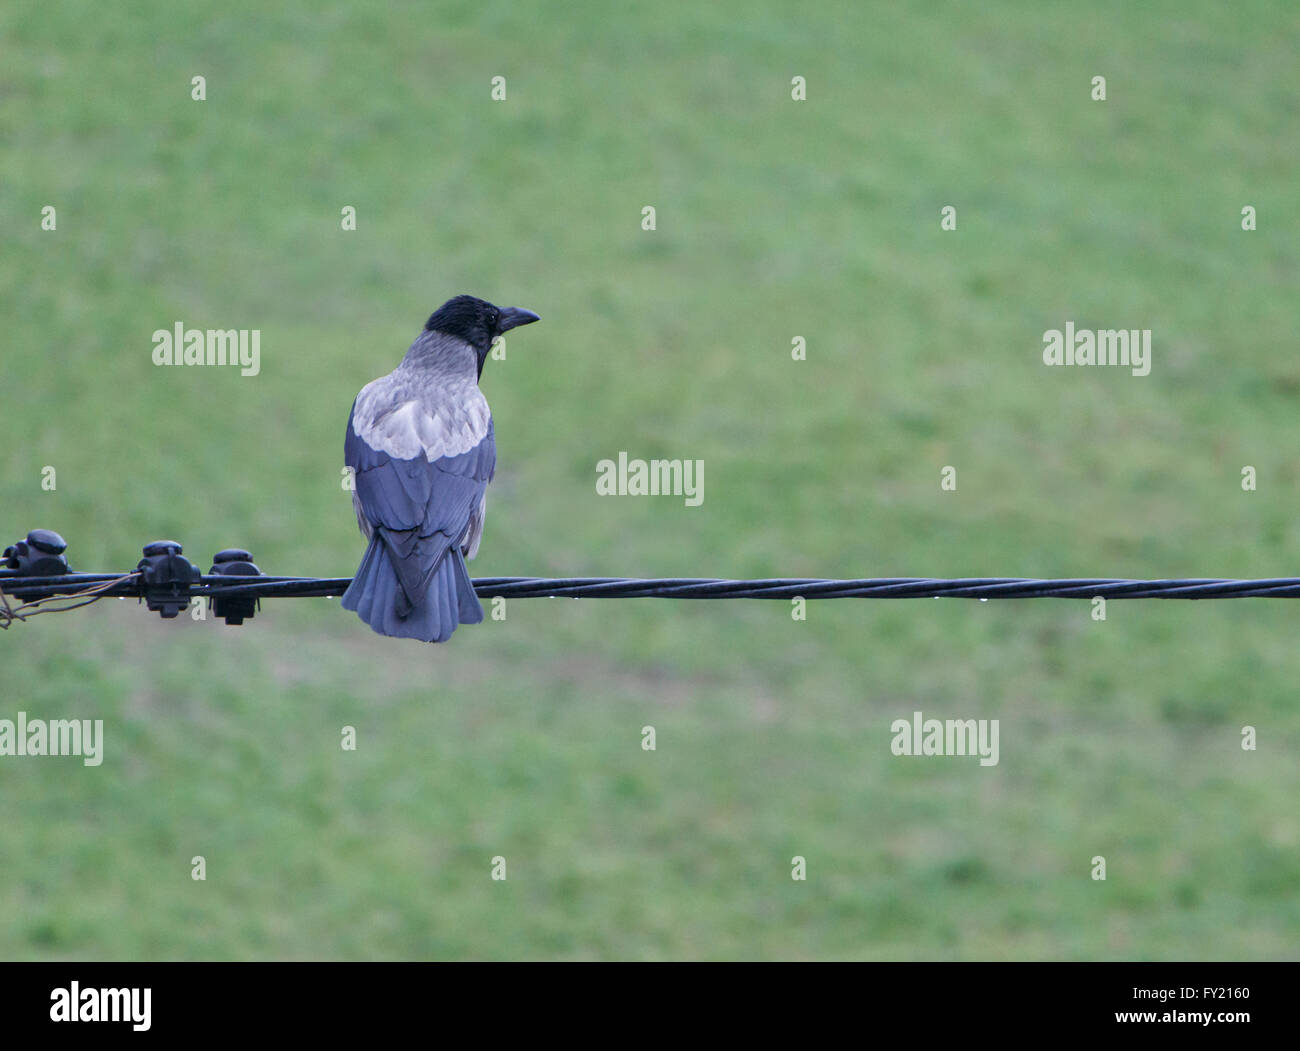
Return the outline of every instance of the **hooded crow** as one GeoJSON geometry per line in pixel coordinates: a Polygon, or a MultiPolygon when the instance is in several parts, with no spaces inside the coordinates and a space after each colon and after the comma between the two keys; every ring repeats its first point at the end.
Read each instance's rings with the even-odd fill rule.
{"type": "Polygon", "coordinates": [[[433,313],[395,371],[366,385],[354,400],[345,437],[345,462],[354,472],[353,502],[360,530],[370,544],[341,602],[382,635],[445,642],[460,623],[480,623],[484,617],[464,561],[476,556],[483,530],[486,488],[494,473],[496,455],[492,415],[477,382],[494,339],[513,328],[540,320],[538,314],[518,308],[500,308],[469,295],[451,298],[433,313]]]}

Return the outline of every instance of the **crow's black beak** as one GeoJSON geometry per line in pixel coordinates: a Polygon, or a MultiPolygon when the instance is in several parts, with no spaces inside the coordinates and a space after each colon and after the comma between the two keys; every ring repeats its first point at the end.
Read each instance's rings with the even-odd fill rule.
{"type": "Polygon", "coordinates": [[[539,315],[531,311],[520,308],[502,308],[500,312],[499,319],[496,327],[498,333],[503,333],[519,326],[532,323],[540,320],[539,315]]]}

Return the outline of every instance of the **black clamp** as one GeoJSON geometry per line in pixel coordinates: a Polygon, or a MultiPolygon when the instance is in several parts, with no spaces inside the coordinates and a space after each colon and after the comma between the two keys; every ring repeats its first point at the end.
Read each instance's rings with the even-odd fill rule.
{"type": "Polygon", "coordinates": [[[20,575],[38,577],[61,575],[70,572],[65,553],[67,545],[60,535],[50,530],[34,529],[27,534],[26,540],[20,540],[3,551],[3,564],[5,568],[18,571],[20,575]]]}
{"type": "MultiPolygon", "coordinates": [[[[228,625],[241,625],[245,619],[251,619],[260,607],[258,597],[254,595],[220,596],[213,591],[210,595],[210,607],[216,617],[223,618],[228,625]]],[[[215,555],[210,575],[237,578],[259,577],[264,575],[254,563],[250,552],[240,549],[225,549],[215,555]]],[[[213,581],[212,585],[215,590],[225,583],[213,581]]],[[[227,586],[242,583],[237,579],[232,579],[227,586]]]]}
{"type": "Polygon", "coordinates": [[[163,540],[147,544],[143,550],[144,557],[136,566],[141,575],[142,596],[149,610],[159,612],[163,618],[174,618],[190,604],[191,586],[200,582],[202,574],[186,559],[181,557],[182,547],[178,542],[163,540]]]}

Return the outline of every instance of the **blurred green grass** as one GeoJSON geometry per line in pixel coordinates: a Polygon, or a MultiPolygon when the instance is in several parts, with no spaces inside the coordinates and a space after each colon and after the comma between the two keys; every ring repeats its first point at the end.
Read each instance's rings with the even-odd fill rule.
{"type": "MultiPolygon", "coordinates": [[[[346,409],[360,386],[393,366],[432,307],[463,290],[542,313],[484,373],[501,455],[476,574],[1266,576],[1296,572],[1300,370],[1295,358],[1299,12],[1289,3],[1018,4],[364,5],[142,3],[89,17],[81,4],[18,2],[0,9],[0,307],[5,324],[4,542],[39,524],[65,533],[77,568],[133,566],[143,542],[172,535],[200,562],[221,546],[248,545],[267,572],[345,575],[362,551],[339,472],[346,409]],[[1154,329],[1153,374],[1042,368],[1041,333],[1065,323],[1154,329]],[[175,323],[262,329],[262,375],[151,366],[150,332],[175,323]],[[596,497],[595,461],[618,453],[706,460],[705,504],[596,497]],[[43,205],[58,207],[58,232],[40,232],[43,205]],[[808,77],[808,102],[789,100],[793,75],[808,77]],[[1108,101],[1087,98],[1095,74],[1108,76],[1108,101]],[[958,231],[938,229],[945,204],[958,207],[958,231]],[[1258,492],[1240,490],[1244,464],[1259,469],[1258,492]],[[938,489],[946,464],[958,467],[958,492],[938,489]],[[1259,230],[1240,231],[1244,204],[1258,208],[1259,230]],[[207,77],[207,102],[190,101],[193,75],[207,77]],[[40,490],[43,465],[58,468],[57,492],[40,490]],[[808,361],[789,360],[794,335],[808,339],[808,361]],[[507,76],[508,101],[489,101],[496,74],[507,76]],[[342,206],[357,207],[358,230],[340,230],[342,206]]],[[[1103,624],[1081,603],[819,602],[796,624],[783,604],[533,600],[437,649],[380,639],[331,601],[269,602],[249,626],[163,622],[119,601],[14,627],[0,639],[0,716],[105,718],[106,761],[0,761],[0,956],[24,958],[1294,958],[1300,928],[1295,696],[1298,602],[1113,603],[1103,624]],[[1002,763],[892,758],[888,724],[912,713],[1002,719],[1002,763]],[[341,726],[358,727],[358,752],[339,750],[341,726]],[[1107,882],[1087,878],[1092,855],[1107,856],[1107,882]],[[207,882],[188,878],[192,855],[207,857],[207,882]],[[808,858],[808,882],[789,879],[794,854],[808,858]],[[1259,728],[1259,751],[1240,750],[1245,724],[1259,728]],[[641,726],[656,726],[658,751],[639,749],[641,726]],[[487,878],[496,854],[508,858],[507,882],[487,878]]]]}

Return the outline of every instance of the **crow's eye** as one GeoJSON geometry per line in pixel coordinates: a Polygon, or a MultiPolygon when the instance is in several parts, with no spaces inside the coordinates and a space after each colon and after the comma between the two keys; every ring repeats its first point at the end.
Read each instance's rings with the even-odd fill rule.
{"type": "Polygon", "coordinates": [[[492,311],[489,315],[489,324],[493,327],[495,327],[498,321],[499,317],[498,313],[496,311],[492,311]]]}

